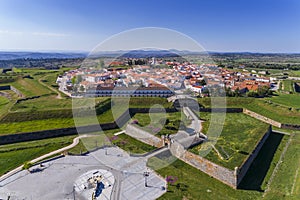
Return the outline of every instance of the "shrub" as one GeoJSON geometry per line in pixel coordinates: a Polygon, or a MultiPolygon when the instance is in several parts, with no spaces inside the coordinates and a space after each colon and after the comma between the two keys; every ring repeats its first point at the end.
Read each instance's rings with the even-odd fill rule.
{"type": "Polygon", "coordinates": [[[25,162],[22,168],[24,170],[29,170],[31,166],[32,168],[33,164],[30,162],[25,162]]]}

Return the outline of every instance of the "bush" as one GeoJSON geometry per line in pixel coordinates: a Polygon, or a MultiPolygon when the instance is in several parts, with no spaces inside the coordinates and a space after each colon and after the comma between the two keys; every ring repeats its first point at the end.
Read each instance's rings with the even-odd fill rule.
{"type": "Polygon", "coordinates": [[[34,165],[30,162],[25,162],[22,168],[24,170],[28,170],[34,165]]]}

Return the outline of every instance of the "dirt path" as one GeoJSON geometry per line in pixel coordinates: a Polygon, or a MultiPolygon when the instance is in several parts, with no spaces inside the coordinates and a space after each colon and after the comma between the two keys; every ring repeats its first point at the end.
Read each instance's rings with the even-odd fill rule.
{"type": "Polygon", "coordinates": [[[50,86],[49,86],[43,82],[41,80],[47,76],[43,76],[45,77],[42,77],[38,79],[39,83],[46,87],[52,91],[56,93],[57,93],[57,97],[55,98],[59,99],[62,99],[60,92],[50,86]]]}
{"type": "MultiPolygon", "coordinates": [[[[293,195],[296,185],[298,175],[299,169],[299,167],[297,168],[296,173],[294,177],[293,184],[291,192],[291,195],[293,195]]],[[[300,165],[300,161],[299,164],[298,166],[300,165]]]]}

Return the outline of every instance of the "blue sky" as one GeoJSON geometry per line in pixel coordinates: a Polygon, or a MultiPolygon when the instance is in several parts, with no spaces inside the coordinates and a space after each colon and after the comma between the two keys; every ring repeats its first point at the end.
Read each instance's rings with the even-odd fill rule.
{"type": "Polygon", "coordinates": [[[0,0],[0,50],[76,50],[89,51],[99,43],[112,35],[132,28],[149,27],[160,27],[172,29],[183,33],[198,41],[206,50],[215,51],[239,51],[262,52],[300,52],[300,1],[296,0],[188,0],[184,1],[168,0],[139,0],[122,1],[110,0],[104,1],[86,0],[0,0]]]}

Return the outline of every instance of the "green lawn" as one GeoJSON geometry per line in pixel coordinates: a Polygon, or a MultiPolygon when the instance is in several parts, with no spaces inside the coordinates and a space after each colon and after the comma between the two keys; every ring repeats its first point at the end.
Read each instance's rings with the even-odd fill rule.
{"type": "Polygon", "coordinates": [[[283,90],[287,92],[294,93],[295,91],[294,90],[294,86],[293,88],[294,82],[291,80],[284,80],[282,81],[283,83],[283,90]]]}
{"type": "MultiPolygon", "coordinates": [[[[168,98],[152,97],[146,97],[142,98],[138,97],[130,97],[129,103],[129,107],[134,108],[149,108],[155,105],[160,105],[165,108],[171,108],[172,106],[172,102],[168,102],[167,99],[168,98]]],[[[128,98],[116,97],[113,99],[114,104],[128,106],[128,98]]]]}
{"type": "Polygon", "coordinates": [[[239,108],[247,106],[248,104],[252,104],[256,102],[256,99],[254,98],[236,97],[226,97],[226,99],[222,98],[215,97],[214,99],[214,103],[217,105],[211,105],[211,98],[199,98],[197,99],[200,105],[204,106],[202,107],[207,107],[207,108],[211,107],[215,107],[218,108],[220,104],[221,105],[223,106],[223,102],[226,101],[226,107],[231,108],[239,108]]]}
{"type": "Polygon", "coordinates": [[[277,172],[275,175],[273,180],[270,186],[270,191],[265,195],[266,199],[278,199],[293,200],[300,199],[300,142],[300,131],[292,131],[295,135],[293,136],[290,144],[283,159],[277,172]]]}
{"type": "MultiPolygon", "coordinates": [[[[27,142],[23,142],[14,144],[0,145],[0,175],[1,175],[21,165],[26,162],[45,154],[53,151],[68,145],[72,143],[73,139],[79,135],[75,135],[73,136],[67,136],[48,139],[39,140],[27,142]]],[[[112,138],[114,133],[119,132],[121,129],[113,129],[103,132],[106,134],[100,133],[93,133],[99,136],[94,137],[86,138],[81,139],[80,143],[75,147],[68,151],[73,154],[78,154],[87,152],[87,149],[92,150],[108,142],[108,138],[112,138]]],[[[112,143],[118,146],[128,152],[133,153],[140,154],[148,152],[156,148],[146,144],[145,144],[130,137],[124,134],[118,136],[113,138],[112,143]]]]}
{"type": "MultiPolygon", "coordinates": [[[[118,146],[124,150],[130,153],[135,154],[143,154],[153,150],[157,148],[156,147],[146,144],[135,139],[125,134],[120,134],[122,135],[118,135],[117,139],[112,142],[113,144],[118,146]]],[[[110,135],[107,136],[110,137],[110,135]]]]}
{"type": "Polygon", "coordinates": [[[179,128],[182,122],[182,125],[187,126],[190,124],[190,120],[188,120],[184,114],[185,113],[178,112],[174,112],[172,113],[151,113],[149,116],[149,113],[138,113],[133,116],[132,120],[136,120],[138,121],[138,125],[142,127],[147,131],[151,132],[156,133],[159,135],[173,134],[177,133],[179,128]]]}
{"type": "Polygon", "coordinates": [[[0,97],[0,116],[4,115],[10,106],[11,103],[9,99],[5,97],[1,96],[0,97]]]}
{"type": "MultiPolygon", "coordinates": [[[[18,78],[14,82],[8,83],[18,89],[24,95],[27,97],[36,96],[49,95],[53,94],[54,96],[56,93],[45,86],[39,82],[39,80],[43,81],[46,85],[51,86],[55,86],[55,82],[58,75],[63,73],[63,71],[68,70],[67,68],[63,68],[59,70],[50,70],[40,69],[14,68],[14,72],[18,74],[18,78]],[[25,78],[26,76],[30,76],[30,78],[25,78]]],[[[3,85],[8,85],[6,84],[0,84],[3,85]]]]}
{"type": "MultiPolygon", "coordinates": [[[[217,151],[211,150],[206,156],[206,158],[216,163],[233,170],[235,166],[240,166],[244,160],[245,160],[255,147],[259,140],[267,130],[269,126],[268,125],[253,118],[248,116],[241,113],[227,113],[226,116],[225,121],[222,132],[219,137],[215,138],[214,135],[214,128],[218,127],[222,127],[222,125],[218,119],[212,121],[210,113],[200,113],[200,118],[206,121],[202,123],[203,127],[203,133],[207,134],[210,127],[212,131],[212,136],[208,135],[210,141],[217,141],[215,145],[216,148],[223,157],[225,159],[221,159],[216,152],[217,151]]],[[[198,145],[189,150],[197,155],[202,147],[202,145],[198,145]]]]}
{"type": "Polygon", "coordinates": [[[118,129],[112,129],[102,132],[94,133],[90,133],[97,136],[94,137],[82,138],[79,144],[75,147],[69,150],[69,152],[73,154],[77,154],[84,153],[88,151],[91,151],[102,145],[106,144],[110,145],[113,144],[121,148],[129,153],[140,154],[142,154],[151,151],[155,149],[155,147],[145,144],[125,134],[121,134],[117,136],[114,136],[114,134],[122,130],[118,129]]]}
{"type": "Polygon", "coordinates": [[[28,142],[24,142],[20,143],[4,145],[0,145],[0,176],[8,171],[13,169],[23,164],[24,162],[29,161],[40,156],[58,149],[68,145],[72,143],[72,141],[75,136],[69,136],[65,137],[61,137],[57,138],[40,140],[28,142]]]}
{"type": "Polygon", "coordinates": [[[9,103],[9,101],[6,97],[0,96],[0,108],[1,108],[7,104],[9,103]]]}
{"type": "MultiPolygon", "coordinates": [[[[0,123],[0,135],[3,134],[11,134],[25,132],[40,131],[44,130],[73,127],[75,126],[74,119],[72,118],[49,118],[51,119],[32,120],[28,121],[10,122],[4,123],[0,123]]],[[[107,111],[97,116],[97,120],[96,118],[92,116],[88,117],[76,118],[76,126],[82,126],[94,124],[99,123],[108,123],[113,122],[113,116],[110,109],[107,111]]]]}
{"type": "Polygon", "coordinates": [[[257,156],[254,160],[247,173],[239,186],[239,188],[243,189],[252,190],[265,191],[267,187],[267,183],[268,183],[276,165],[279,161],[281,155],[287,143],[289,136],[276,133],[272,133],[266,141],[257,156]]]}
{"type": "MultiPolygon", "coordinates": [[[[52,95],[50,96],[42,97],[34,99],[26,100],[14,105],[12,109],[10,110],[21,112],[30,111],[35,110],[33,111],[42,110],[51,110],[68,109],[72,109],[73,106],[72,99],[70,98],[56,99],[57,95],[52,95]]],[[[96,104],[102,102],[109,99],[108,97],[97,97],[97,98],[91,100],[95,101],[96,104]]],[[[84,99],[82,99],[81,102],[77,103],[74,104],[74,107],[78,107],[77,105],[85,106],[84,105],[84,99]]],[[[88,100],[86,101],[92,101],[88,100]]]]}
{"type": "Polygon", "coordinates": [[[74,126],[74,122],[72,118],[66,118],[64,119],[52,119],[36,120],[20,122],[8,123],[1,123],[0,126],[0,134],[11,134],[25,132],[37,131],[53,129],[62,128],[72,127],[74,126]]]}
{"type": "MultiPolygon", "coordinates": [[[[245,108],[272,119],[282,123],[299,124],[300,124],[300,113],[298,110],[294,109],[290,109],[290,107],[286,106],[282,106],[268,101],[269,98],[264,98],[260,99],[254,98],[246,98],[242,97],[238,98],[234,97],[227,97],[226,100],[228,109],[229,108],[233,107],[238,108],[245,108]]],[[[282,98],[281,102],[283,103],[292,105],[297,106],[297,98],[298,97],[293,94],[288,94],[282,96],[282,98]],[[288,100],[283,98],[288,98],[292,100],[288,104],[288,100]]],[[[211,104],[211,99],[209,98],[199,98],[198,100],[201,105],[205,107],[212,107],[211,104]]],[[[273,98],[275,99],[277,98],[276,96],[271,98],[271,102],[273,98]]],[[[280,93],[279,98],[280,99],[281,97],[282,93],[281,95],[280,93]]],[[[216,98],[216,101],[218,101],[218,98],[216,98]]],[[[221,98],[219,101],[223,101],[221,98]]]]}
{"type": "Polygon", "coordinates": [[[3,96],[0,96],[0,119],[5,115],[8,113],[8,112],[13,106],[17,98],[16,92],[15,94],[14,92],[10,90],[5,90],[7,91],[2,91],[2,93],[4,93],[10,96],[10,98],[7,98],[3,96]]]}
{"type": "Polygon", "coordinates": [[[48,88],[40,84],[38,80],[38,77],[28,78],[23,78],[19,77],[15,82],[10,83],[10,85],[11,85],[18,89],[21,93],[27,97],[34,96],[48,95],[53,94],[53,91],[52,91],[48,88]]]}
{"type": "Polygon", "coordinates": [[[268,100],[277,104],[283,105],[283,106],[287,107],[291,107],[300,110],[300,95],[296,94],[279,94],[278,96],[274,96],[269,98],[265,98],[265,100],[268,100]]]}
{"type": "Polygon", "coordinates": [[[70,99],[57,99],[55,94],[50,96],[42,97],[34,99],[26,100],[27,101],[22,101],[19,103],[14,105],[11,110],[13,111],[24,112],[28,111],[47,110],[67,109],[71,109],[72,107],[72,100],[70,99]]]}
{"type": "MultiPolygon", "coordinates": [[[[235,199],[249,200],[256,199],[263,199],[263,193],[261,189],[266,189],[266,183],[268,182],[288,140],[290,136],[281,136],[277,134],[273,134],[266,142],[261,151],[254,162],[245,178],[247,186],[241,189],[236,190],[222,183],[202,172],[179,160],[176,161],[164,168],[156,170],[162,177],[172,176],[178,179],[174,184],[168,184],[168,191],[158,199],[162,200],[203,199],[211,200],[216,199],[220,200],[235,199]]],[[[268,200],[281,199],[299,199],[300,192],[299,181],[300,183],[299,175],[295,178],[296,171],[299,171],[300,151],[299,152],[300,131],[298,135],[294,137],[277,172],[269,190],[264,199],[268,200]]],[[[156,157],[152,157],[148,162],[148,167],[154,167],[153,164],[157,165],[157,161],[156,157]]]]}
{"type": "Polygon", "coordinates": [[[245,107],[250,110],[258,113],[262,115],[270,118],[279,122],[284,123],[296,124],[300,124],[300,112],[294,109],[291,109],[287,107],[283,107],[279,105],[270,103],[271,102],[266,101],[263,99],[258,99],[252,104],[248,104],[243,107],[245,107]]]}
{"type": "MultiPolygon", "coordinates": [[[[257,199],[262,195],[260,192],[247,190],[236,190],[224,184],[204,173],[179,160],[177,160],[170,165],[156,171],[163,177],[170,176],[174,176],[179,179],[173,184],[168,184],[168,191],[162,196],[157,199],[162,200],[194,200],[198,199],[209,200],[209,199],[213,200],[217,199],[217,200],[240,199],[244,200],[257,199]]],[[[148,163],[149,166],[151,166],[151,159],[148,163]]]]}
{"type": "Polygon", "coordinates": [[[289,76],[296,77],[300,77],[300,70],[296,71],[295,70],[291,70],[290,72],[289,70],[289,76]]]}

